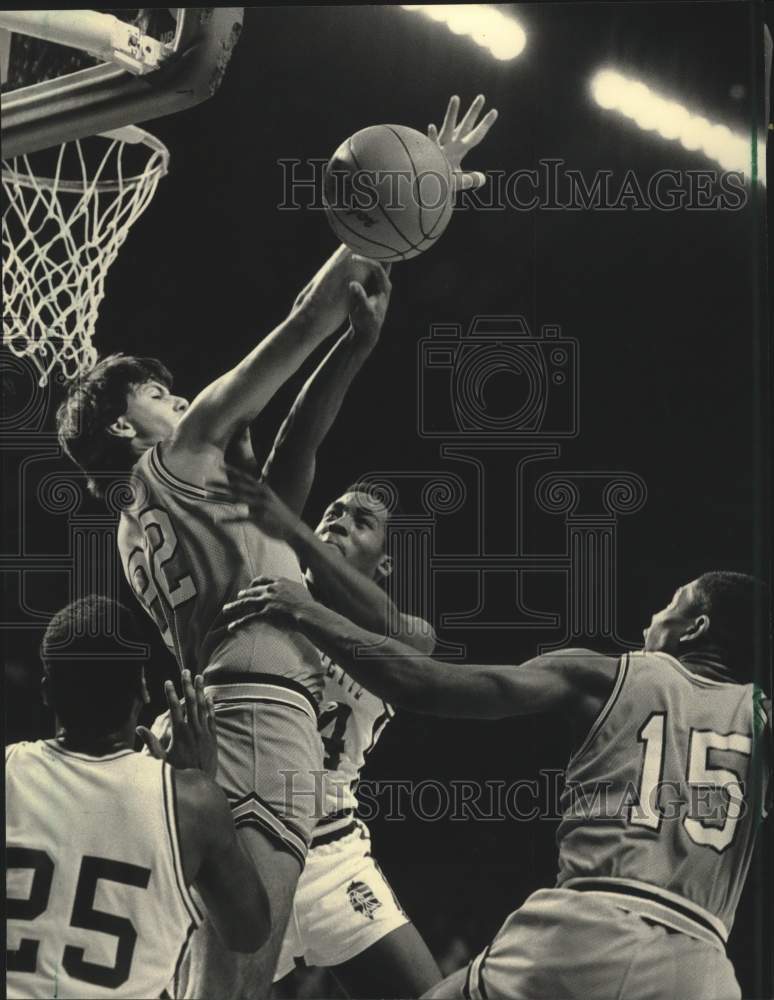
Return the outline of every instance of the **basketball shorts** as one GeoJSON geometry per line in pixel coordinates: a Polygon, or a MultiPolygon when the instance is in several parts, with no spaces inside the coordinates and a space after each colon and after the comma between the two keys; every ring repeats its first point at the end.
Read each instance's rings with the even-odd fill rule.
{"type": "Polygon", "coordinates": [[[463,997],[472,1000],[507,998],[511,1000],[617,1000],[622,997],[628,1000],[739,1000],[741,993],[731,964],[721,948],[645,919],[593,893],[564,889],[545,889],[532,894],[520,909],[510,915],[490,945],[469,964],[468,969],[444,980],[425,995],[431,998],[463,997]]]}
{"type": "MultiPolygon", "coordinates": [[[[304,864],[312,832],[324,810],[324,779],[323,748],[317,727],[317,708],[310,694],[300,685],[286,679],[251,673],[220,675],[216,684],[205,684],[206,690],[213,698],[218,729],[218,749],[219,767],[216,779],[227,795],[237,829],[248,826],[259,829],[304,864]]],[[[153,730],[159,737],[168,724],[168,712],[154,722],[153,730]]]]}
{"type": "Polygon", "coordinates": [[[409,922],[381,871],[370,853],[370,836],[365,825],[354,819],[351,824],[331,836],[330,842],[321,842],[316,838],[307,856],[307,862],[298,884],[274,979],[279,981],[298,965],[329,967],[342,964],[367,949],[387,934],[409,922]]]}

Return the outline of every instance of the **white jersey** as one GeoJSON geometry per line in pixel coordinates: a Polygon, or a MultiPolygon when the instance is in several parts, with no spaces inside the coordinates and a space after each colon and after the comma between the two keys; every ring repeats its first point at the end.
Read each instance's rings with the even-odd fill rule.
{"type": "Polygon", "coordinates": [[[348,814],[357,807],[356,788],[367,757],[395,712],[391,706],[369,692],[352,679],[344,670],[327,656],[323,654],[324,686],[318,726],[323,742],[326,773],[324,806],[325,817],[320,824],[330,829],[328,822],[343,812],[348,814]]]}
{"type": "MultiPolygon", "coordinates": [[[[394,708],[362,687],[326,655],[322,655],[324,670],[324,683],[318,727],[321,735],[325,753],[324,763],[326,772],[324,808],[326,813],[313,835],[313,846],[321,835],[328,835],[352,822],[352,814],[358,805],[356,793],[362,770],[369,754],[395,714],[394,708]]],[[[432,628],[419,617],[408,620],[420,634],[432,635],[432,628]]]]}
{"type": "Polygon", "coordinates": [[[127,749],[101,758],[62,749],[55,740],[15,744],[6,750],[7,922],[7,995],[11,998],[158,998],[172,978],[189,936],[202,918],[183,880],[171,767],[165,763],[127,749]]]}

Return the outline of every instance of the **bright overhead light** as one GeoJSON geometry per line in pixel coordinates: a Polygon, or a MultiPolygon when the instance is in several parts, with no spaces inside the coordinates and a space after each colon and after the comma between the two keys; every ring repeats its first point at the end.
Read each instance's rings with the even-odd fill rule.
{"type": "Polygon", "coordinates": [[[458,5],[401,5],[403,10],[419,13],[439,23],[443,23],[455,34],[468,36],[479,46],[488,50],[494,58],[504,61],[516,58],[523,50],[526,44],[526,35],[520,24],[493,5],[479,4],[460,4],[458,5]]]}
{"type": "Polygon", "coordinates": [[[616,111],[632,121],[645,131],[654,131],[664,139],[678,141],[687,150],[700,151],[726,169],[744,172],[749,176],[751,168],[750,138],[735,133],[725,125],[709,121],[706,117],[694,113],[677,101],[655,92],[642,81],[628,77],[608,67],[597,72],[592,78],[590,88],[593,99],[603,109],[616,111]]]}

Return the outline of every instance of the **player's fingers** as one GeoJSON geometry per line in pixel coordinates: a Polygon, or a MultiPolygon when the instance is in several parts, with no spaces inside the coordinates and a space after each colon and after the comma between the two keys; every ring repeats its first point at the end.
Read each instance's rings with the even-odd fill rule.
{"type": "Polygon", "coordinates": [[[186,717],[189,725],[195,729],[199,729],[199,721],[197,699],[190,671],[184,670],[182,673],[182,681],[186,712],[186,717]]]}
{"type": "Polygon", "coordinates": [[[216,479],[210,479],[205,482],[205,488],[222,493],[226,492],[238,499],[248,503],[254,503],[260,499],[262,493],[257,489],[255,481],[243,474],[243,478],[239,478],[236,472],[229,471],[228,477],[225,481],[216,479]]]}
{"type": "Polygon", "coordinates": [[[166,759],[166,755],[165,751],[157,737],[148,729],[142,726],[136,726],[136,732],[153,757],[157,759],[166,759]]]}
{"type": "Polygon", "coordinates": [[[454,185],[455,191],[474,190],[478,189],[486,183],[486,176],[480,172],[466,172],[462,173],[458,173],[454,175],[454,185]]]}
{"type": "Polygon", "coordinates": [[[217,722],[215,712],[215,707],[213,698],[211,694],[205,691],[204,693],[205,707],[205,716],[208,728],[213,737],[217,737],[217,722]]]}
{"type": "Polygon", "coordinates": [[[184,722],[183,712],[181,704],[175,691],[174,684],[169,680],[164,683],[165,696],[169,707],[171,721],[173,730],[182,726],[184,722]]]}
{"type": "Polygon", "coordinates": [[[474,126],[479,114],[483,107],[485,100],[484,96],[479,94],[471,104],[468,110],[459,125],[457,131],[459,136],[464,137],[474,126]]]}
{"type": "Polygon", "coordinates": [[[241,616],[247,611],[251,611],[258,612],[262,610],[265,604],[266,598],[265,594],[244,596],[239,599],[228,603],[223,608],[223,612],[226,617],[232,621],[236,618],[241,616]]]}
{"type": "MultiPolygon", "coordinates": [[[[251,580],[250,586],[253,587],[265,586],[274,583],[276,578],[264,574],[256,577],[251,580]]],[[[239,592],[243,593],[244,591],[239,592]]]]}
{"type": "Polygon", "coordinates": [[[242,514],[236,513],[223,518],[219,518],[218,523],[219,525],[242,524],[252,521],[250,514],[242,514]]]}
{"type": "Polygon", "coordinates": [[[478,125],[464,137],[464,142],[467,147],[472,148],[481,142],[485,137],[497,119],[498,113],[496,109],[491,109],[484,117],[478,125]]]}
{"type": "Polygon", "coordinates": [[[255,618],[262,617],[258,612],[246,615],[234,621],[230,622],[227,626],[227,631],[233,631],[241,627],[255,618]]]}
{"type": "Polygon", "coordinates": [[[227,463],[225,470],[230,484],[237,484],[249,492],[258,492],[260,489],[260,480],[256,479],[255,475],[250,475],[243,469],[227,463]]]}
{"type": "Polygon", "coordinates": [[[451,138],[456,126],[456,122],[460,104],[460,99],[456,94],[450,98],[440,132],[438,141],[442,145],[446,144],[451,138]]]}
{"type": "Polygon", "coordinates": [[[365,282],[350,282],[350,291],[353,285],[359,285],[365,293],[366,300],[369,293],[365,292],[364,284],[367,283],[372,295],[374,287],[377,294],[386,291],[389,287],[389,271],[385,270],[384,265],[379,261],[363,257],[357,257],[359,261],[367,271],[368,275],[365,282]]]}
{"type": "Polygon", "coordinates": [[[383,265],[378,264],[374,271],[374,280],[377,294],[388,294],[391,289],[391,284],[388,272],[383,265]]]}
{"type": "Polygon", "coordinates": [[[433,142],[438,143],[438,131],[436,126],[432,123],[428,125],[428,136],[433,142]]]}
{"type": "Polygon", "coordinates": [[[199,724],[201,728],[205,728],[208,721],[208,708],[204,688],[204,681],[202,676],[198,675],[194,681],[194,690],[196,699],[197,713],[199,724]]]}

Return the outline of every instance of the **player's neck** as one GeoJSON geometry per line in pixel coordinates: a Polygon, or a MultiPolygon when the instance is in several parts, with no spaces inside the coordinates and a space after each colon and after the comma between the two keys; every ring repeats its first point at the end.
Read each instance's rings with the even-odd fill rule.
{"type": "Polygon", "coordinates": [[[66,729],[58,724],[55,740],[64,749],[97,757],[109,755],[128,749],[133,750],[135,741],[135,720],[131,720],[126,724],[113,732],[97,734],[91,731],[72,729],[66,729]]]}

